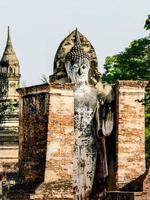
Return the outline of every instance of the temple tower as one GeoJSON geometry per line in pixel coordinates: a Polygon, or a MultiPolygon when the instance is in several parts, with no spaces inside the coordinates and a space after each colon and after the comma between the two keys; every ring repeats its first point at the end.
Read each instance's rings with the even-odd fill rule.
{"type": "Polygon", "coordinates": [[[2,57],[0,61],[0,101],[6,103],[12,102],[13,108],[13,110],[6,110],[4,114],[4,117],[0,123],[0,173],[4,174],[8,174],[8,172],[13,172],[14,174],[16,164],[18,161],[18,138],[19,116],[19,96],[16,90],[19,87],[20,83],[20,70],[19,61],[14,50],[11,39],[10,34],[9,28],[8,26],[8,30],[6,46],[3,53],[2,57]]]}
{"type": "Polygon", "coordinates": [[[2,57],[0,63],[0,72],[1,76],[6,77],[7,81],[7,99],[13,100],[14,101],[18,101],[18,93],[16,91],[20,84],[20,70],[19,61],[14,50],[11,40],[9,28],[8,26],[8,30],[7,41],[6,46],[2,57]]]}

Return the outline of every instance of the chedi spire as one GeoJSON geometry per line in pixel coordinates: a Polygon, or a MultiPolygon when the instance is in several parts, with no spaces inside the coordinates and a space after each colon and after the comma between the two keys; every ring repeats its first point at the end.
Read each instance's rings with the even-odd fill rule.
{"type": "Polygon", "coordinates": [[[10,36],[10,30],[8,25],[8,31],[7,40],[7,44],[6,45],[10,47],[11,46],[12,47],[11,37],[10,36]]]}
{"type": "Polygon", "coordinates": [[[7,63],[9,64],[11,63],[14,64],[14,63],[18,64],[19,62],[13,47],[10,35],[10,30],[8,25],[8,27],[7,40],[5,49],[3,55],[1,59],[1,63],[5,62],[4,63],[8,62],[7,63]]]}

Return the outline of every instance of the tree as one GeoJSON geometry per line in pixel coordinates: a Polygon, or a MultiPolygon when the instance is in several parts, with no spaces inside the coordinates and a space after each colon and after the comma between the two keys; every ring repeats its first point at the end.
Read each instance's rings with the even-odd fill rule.
{"type": "Polygon", "coordinates": [[[5,118],[7,112],[8,113],[14,111],[17,106],[18,106],[18,103],[16,102],[10,101],[12,100],[7,100],[8,85],[8,81],[7,74],[3,73],[0,73],[0,123],[2,123],[5,118]]]}
{"type": "Polygon", "coordinates": [[[104,63],[105,72],[103,75],[103,80],[108,82],[111,83],[115,83],[117,79],[118,80],[131,80],[129,79],[136,80],[150,80],[150,37],[147,37],[136,40],[135,40],[130,44],[128,48],[127,48],[122,52],[118,54],[111,57],[106,57],[105,64],[104,63]]]}
{"type": "Polygon", "coordinates": [[[145,22],[144,28],[147,30],[149,30],[150,28],[150,15],[148,15],[148,17],[146,21],[145,22]]]}
{"type": "MultiPolygon", "coordinates": [[[[150,81],[150,36],[146,36],[148,37],[141,38],[137,40],[132,41],[129,46],[129,47],[125,48],[125,50],[121,52],[116,55],[106,57],[105,64],[104,63],[105,72],[103,75],[102,80],[112,84],[116,83],[117,80],[146,80],[150,81]]],[[[146,129],[145,135],[146,137],[146,155],[147,165],[150,166],[150,82],[147,88],[145,98],[143,102],[145,105],[146,129]]],[[[148,30],[150,29],[150,15],[148,15],[148,18],[145,23],[145,29],[148,30]]]]}
{"type": "Polygon", "coordinates": [[[46,75],[42,74],[41,81],[43,84],[49,83],[48,79],[46,75]]]}

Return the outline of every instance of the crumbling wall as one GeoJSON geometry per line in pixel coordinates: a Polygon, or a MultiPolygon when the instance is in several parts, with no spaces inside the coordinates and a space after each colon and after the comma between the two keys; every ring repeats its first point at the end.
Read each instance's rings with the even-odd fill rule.
{"type": "Polygon", "coordinates": [[[44,179],[45,162],[46,154],[47,133],[48,127],[48,108],[49,94],[44,91],[42,91],[40,87],[38,91],[34,92],[34,89],[31,87],[28,92],[23,91],[23,92],[20,103],[20,128],[19,137],[20,141],[19,150],[19,172],[20,182],[36,182],[43,181],[44,179]]]}
{"type": "Polygon", "coordinates": [[[44,182],[51,184],[51,191],[52,197],[58,198],[63,196],[67,198],[67,196],[72,194],[72,187],[73,165],[73,154],[75,138],[74,129],[74,101],[73,84],[58,84],[52,83],[54,84],[50,84],[50,89],[49,93],[50,97],[49,102],[48,132],[47,143],[46,162],[45,171],[45,177],[44,182]],[[67,183],[67,189],[65,189],[66,185],[67,183]]]}
{"type": "MultiPolygon", "coordinates": [[[[49,85],[26,88],[25,91],[20,91],[21,95],[20,132],[20,174],[23,180],[30,181],[30,180],[35,181],[44,178],[43,183],[36,189],[35,194],[27,192],[25,194],[21,192],[23,191],[10,193],[8,199],[42,199],[73,199],[72,186],[72,177],[73,173],[72,169],[73,163],[74,131],[74,98],[71,84],[58,84],[54,83],[49,85]],[[43,163],[42,158],[46,159],[44,165],[39,165],[43,163]]],[[[116,138],[113,139],[116,140],[115,165],[115,178],[116,190],[127,190],[131,192],[120,191],[116,192],[108,192],[106,199],[112,200],[119,199],[149,199],[149,192],[147,190],[149,183],[149,176],[148,174],[145,183],[144,180],[146,176],[145,171],[145,161],[144,118],[144,105],[139,101],[144,98],[144,93],[146,82],[130,81],[119,81],[116,90],[116,138]],[[144,189],[144,191],[138,192],[133,192],[144,189]]]]}
{"type": "Polygon", "coordinates": [[[144,97],[145,87],[147,84],[147,82],[131,81],[119,81],[116,88],[116,152],[116,184],[117,188],[130,191],[130,190],[137,191],[142,190],[141,185],[136,184],[136,180],[145,172],[145,135],[144,133],[145,129],[145,125],[144,106],[141,101],[144,97]],[[134,184],[131,183],[134,181],[134,184]]]}
{"type": "MultiPolygon", "coordinates": [[[[50,84],[25,88],[19,90],[20,96],[20,120],[19,143],[19,185],[18,189],[25,186],[25,184],[21,186],[20,183],[32,182],[33,183],[39,182],[43,182],[40,188],[46,183],[50,183],[51,187],[51,190],[47,191],[52,197],[61,197],[67,193],[70,196],[72,192],[73,161],[74,139],[74,99],[73,84],[59,84],[54,83],[50,84]],[[66,184],[67,186],[67,192],[66,189],[66,184]]],[[[23,188],[27,190],[27,188],[23,188]]]]}

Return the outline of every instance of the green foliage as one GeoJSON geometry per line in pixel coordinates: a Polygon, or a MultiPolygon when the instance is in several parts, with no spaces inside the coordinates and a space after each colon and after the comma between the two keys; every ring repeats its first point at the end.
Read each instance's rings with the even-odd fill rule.
{"type": "Polygon", "coordinates": [[[145,135],[145,139],[146,153],[146,161],[148,162],[146,162],[148,167],[149,165],[150,167],[150,129],[148,128],[146,128],[145,135]]]}
{"type": "MultiPolygon", "coordinates": [[[[104,66],[105,70],[105,72],[103,75],[102,80],[112,84],[116,83],[117,80],[146,80],[150,81],[150,37],[145,37],[140,39],[132,41],[130,44],[124,51],[116,55],[109,57],[106,58],[104,66]]],[[[146,130],[145,134],[146,138],[146,156],[147,166],[150,166],[150,82],[147,88],[145,98],[143,101],[145,105],[145,114],[146,130]]],[[[149,14],[147,21],[146,19],[145,27],[147,30],[150,29],[150,16],[149,14]]]]}
{"type": "Polygon", "coordinates": [[[49,83],[47,76],[43,74],[41,78],[41,82],[44,84],[49,83]]]}
{"type": "Polygon", "coordinates": [[[0,100],[4,99],[2,100],[6,99],[8,87],[8,81],[7,74],[5,73],[0,73],[0,100]]]}
{"type": "Polygon", "coordinates": [[[105,71],[104,75],[103,76],[103,80],[110,83],[114,83],[118,80],[149,80],[150,78],[150,39],[149,37],[145,37],[137,40],[135,40],[130,44],[128,48],[125,49],[125,51],[111,57],[107,57],[104,65],[105,71]]]}
{"type": "Polygon", "coordinates": [[[18,108],[18,103],[16,102],[10,101],[12,100],[7,100],[8,83],[7,74],[3,73],[2,73],[0,75],[0,123],[2,123],[5,118],[6,113],[10,113],[14,111],[17,106],[18,108]]]}
{"type": "Polygon", "coordinates": [[[150,30],[150,15],[148,15],[148,17],[146,21],[145,22],[144,28],[147,30],[150,30]]]}
{"type": "Polygon", "coordinates": [[[146,124],[145,138],[146,154],[147,167],[148,166],[150,166],[150,82],[149,85],[147,88],[146,94],[145,97],[145,126],[146,124]]]}
{"type": "Polygon", "coordinates": [[[16,102],[9,100],[2,100],[0,103],[0,123],[2,123],[5,118],[6,112],[7,114],[13,112],[16,108],[17,106],[18,108],[18,102],[16,102]]]}

